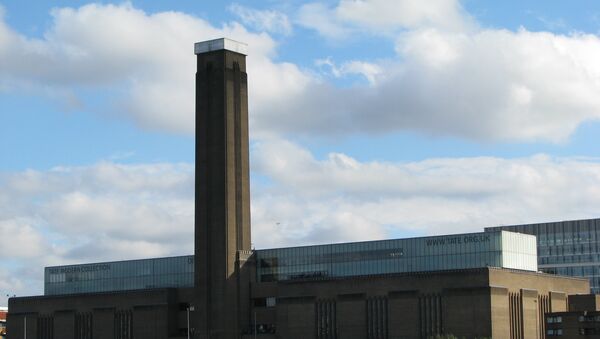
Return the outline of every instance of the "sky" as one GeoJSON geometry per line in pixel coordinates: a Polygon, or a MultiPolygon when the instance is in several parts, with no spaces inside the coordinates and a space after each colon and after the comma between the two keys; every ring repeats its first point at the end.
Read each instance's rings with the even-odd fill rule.
{"type": "Polygon", "coordinates": [[[383,0],[281,1],[167,1],[93,2],[69,0],[29,2],[0,0],[0,306],[6,306],[7,296],[42,295],[44,266],[189,254],[193,252],[194,138],[194,42],[225,37],[248,43],[253,247],[262,248],[480,231],[491,226],[600,217],[600,4],[596,1],[383,0]]]}

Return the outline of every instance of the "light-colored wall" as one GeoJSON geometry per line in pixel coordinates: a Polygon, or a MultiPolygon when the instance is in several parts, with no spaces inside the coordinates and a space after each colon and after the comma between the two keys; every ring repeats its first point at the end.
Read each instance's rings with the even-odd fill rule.
{"type": "Polygon", "coordinates": [[[501,247],[502,253],[502,263],[501,267],[515,269],[537,272],[538,268],[537,255],[537,250],[536,237],[532,235],[502,231],[501,234],[502,243],[501,247]]]}

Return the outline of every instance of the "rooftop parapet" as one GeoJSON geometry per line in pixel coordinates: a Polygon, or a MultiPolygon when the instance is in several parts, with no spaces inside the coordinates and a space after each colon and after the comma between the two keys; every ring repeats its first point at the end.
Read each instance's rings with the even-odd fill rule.
{"type": "Polygon", "coordinates": [[[227,50],[241,54],[248,55],[248,45],[244,43],[233,40],[226,38],[221,38],[217,39],[205,41],[195,43],[194,50],[196,55],[209,52],[221,50],[227,50]]]}

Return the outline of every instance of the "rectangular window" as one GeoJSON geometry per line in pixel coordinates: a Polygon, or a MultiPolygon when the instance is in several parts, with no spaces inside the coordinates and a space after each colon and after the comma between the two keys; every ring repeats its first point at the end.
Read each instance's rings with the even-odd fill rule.
{"type": "Polygon", "coordinates": [[[547,335],[550,336],[562,336],[563,334],[563,330],[561,329],[548,329],[547,331],[547,335]]]}

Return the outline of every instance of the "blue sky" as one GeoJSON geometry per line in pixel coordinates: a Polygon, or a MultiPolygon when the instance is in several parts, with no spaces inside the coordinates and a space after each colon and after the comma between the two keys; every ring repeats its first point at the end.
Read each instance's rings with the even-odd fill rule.
{"type": "Polygon", "coordinates": [[[193,42],[226,36],[249,43],[250,110],[252,151],[253,242],[258,248],[479,230],[492,225],[597,217],[600,200],[600,65],[600,4],[596,1],[498,1],[339,0],[319,2],[293,1],[157,1],[101,2],[73,1],[29,2],[0,0],[0,161],[0,255],[9,259],[0,264],[0,304],[5,290],[17,295],[40,293],[43,265],[186,254],[193,250],[189,239],[193,222],[193,42]]]}

